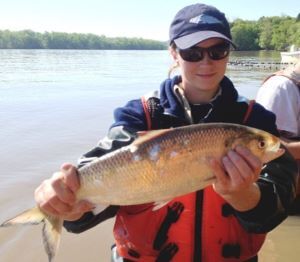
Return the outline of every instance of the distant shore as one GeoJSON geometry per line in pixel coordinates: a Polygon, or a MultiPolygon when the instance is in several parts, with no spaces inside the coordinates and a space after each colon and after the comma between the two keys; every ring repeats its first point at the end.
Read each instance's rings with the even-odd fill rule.
{"type": "MultiPolygon", "coordinates": [[[[149,39],[145,39],[138,37],[107,37],[103,35],[76,33],[54,32],[35,32],[29,29],[20,31],[0,30],[0,49],[59,49],[102,50],[166,50],[168,47],[168,35],[165,41],[161,41],[149,39]]],[[[267,50],[284,51],[288,50],[291,45],[300,46],[300,13],[298,17],[282,16],[261,17],[256,21],[237,19],[230,23],[233,42],[237,45],[237,50],[244,51],[252,51],[267,50]]]]}
{"type": "Polygon", "coordinates": [[[113,38],[104,36],[104,35],[99,36],[94,34],[66,33],[60,32],[49,32],[41,33],[30,30],[16,31],[0,30],[0,49],[66,49],[109,50],[163,50],[167,49],[167,42],[140,38],[115,37],[113,38]]]}

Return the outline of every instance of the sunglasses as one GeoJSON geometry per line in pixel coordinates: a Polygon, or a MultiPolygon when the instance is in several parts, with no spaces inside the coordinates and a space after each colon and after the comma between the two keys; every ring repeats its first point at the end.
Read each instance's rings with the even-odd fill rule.
{"type": "Polygon", "coordinates": [[[204,53],[206,52],[211,60],[220,60],[228,56],[230,52],[230,44],[228,43],[222,43],[220,44],[214,45],[210,47],[206,48],[204,48],[196,46],[186,49],[178,49],[178,51],[183,60],[190,62],[196,62],[201,61],[204,57],[204,53]]]}

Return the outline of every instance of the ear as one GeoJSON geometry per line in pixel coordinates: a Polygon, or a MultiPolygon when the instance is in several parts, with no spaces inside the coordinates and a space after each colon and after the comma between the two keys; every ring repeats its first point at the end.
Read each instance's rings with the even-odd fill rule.
{"type": "Polygon", "coordinates": [[[169,46],[169,51],[173,59],[177,64],[178,61],[178,54],[174,48],[170,47],[169,46]]]}

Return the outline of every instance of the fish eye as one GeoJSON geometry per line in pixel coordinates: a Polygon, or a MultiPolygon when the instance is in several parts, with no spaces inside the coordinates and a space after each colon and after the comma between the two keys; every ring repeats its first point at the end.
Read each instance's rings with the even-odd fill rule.
{"type": "Polygon", "coordinates": [[[266,144],[265,141],[261,140],[260,142],[259,140],[258,146],[261,150],[262,149],[264,148],[266,144]]]}

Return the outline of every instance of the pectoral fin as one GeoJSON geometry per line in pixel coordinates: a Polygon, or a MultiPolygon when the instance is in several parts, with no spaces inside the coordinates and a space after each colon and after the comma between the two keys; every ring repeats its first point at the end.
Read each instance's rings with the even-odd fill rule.
{"type": "Polygon", "coordinates": [[[152,210],[153,211],[155,211],[163,207],[168,204],[171,200],[166,200],[168,201],[160,202],[156,202],[155,201],[154,206],[152,210]]]}
{"type": "Polygon", "coordinates": [[[92,211],[93,214],[96,215],[97,215],[107,208],[108,206],[99,205],[95,205],[94,209],[92,211]]]}

